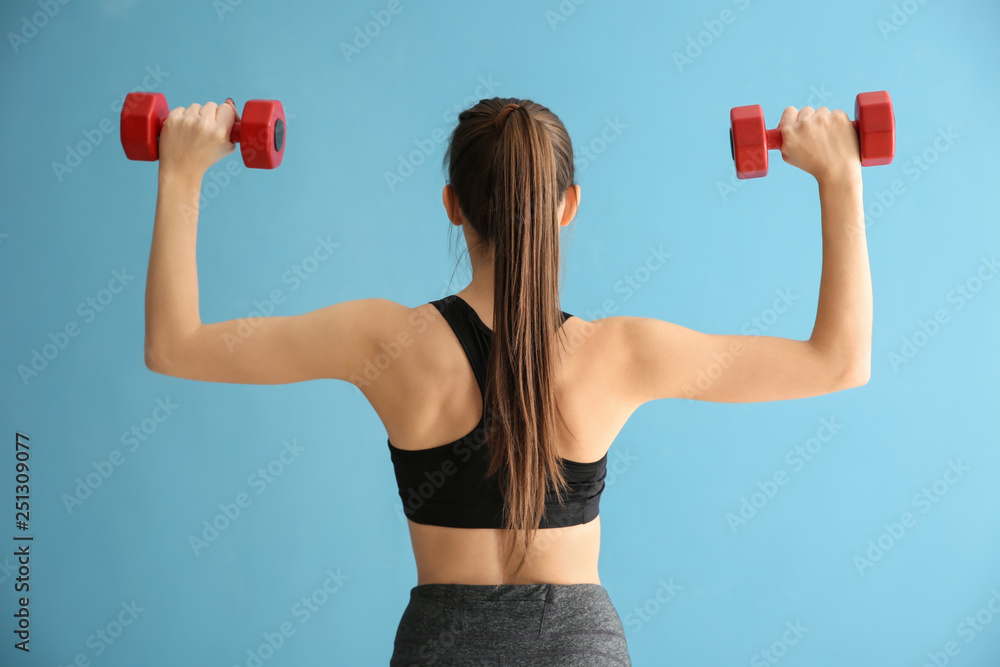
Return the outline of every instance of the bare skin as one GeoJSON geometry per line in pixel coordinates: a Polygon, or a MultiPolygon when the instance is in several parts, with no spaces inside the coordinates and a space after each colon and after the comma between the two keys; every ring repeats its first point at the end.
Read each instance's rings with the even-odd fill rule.
{"type": "MultiPolygon", "coordinates": [[[[211,103],[173,109],[160,136],[159,188],[146,289],[146,366],[157,373],[200,381],[257,384],[277,384],[332,378],[357,384],[372,405],[395,447],[418,450],[450,443],[473,430],[481,414],[481,397],[468,361],[451,329],[431,304],[412,307],[377,298],[343,302],[300,315],[254,319],[249,337],[245,319],[203,324],[199,316],[196,260],[197,210],[201,181],[208,168],[235,148],[227,139],[236,114],[234,105],[211,103]],[[364,379],[366,363],[406,335],[399,355],[373,379],[364,379]]],[[[870,375],[872,300],[861,196],[862,190],[857,137],[845,112],[788,107],[782,117],[783,159],[817,178],[823,234],[823,264],[815,326],[809,340],[702,333],[658,318],[614,317],[588,322],[574,316],[566,322],[567,346],[557,346],[552,378],[556,399],[573,435],[563,429],[558,436],[558,454],[575,462],[600,460],[635,409],[648,401],[679,397],[716,402],[756,402],[810,397],[866,384],[870,375]],[[728,354],[732,362],[718,372],[718,356],[728,354]],[[712,370],[711,382],[698,381],[712,370]]],[[[520,553],[507,563],[503,530],[457,529],[409,523],[419,584],[599,583],[600,518],[584,525],[540,531],[518,578],[509,577],[520,553]]],[[[492,260],[466,222],[448,185],[442,195],[449,220],[463,227],[469,248],[474,280],[459,294],[492,329],[492,260]]],[[[578,185],[566,191],[559,212],[560,225],[570,224],[581,200],[578,185]]]]}

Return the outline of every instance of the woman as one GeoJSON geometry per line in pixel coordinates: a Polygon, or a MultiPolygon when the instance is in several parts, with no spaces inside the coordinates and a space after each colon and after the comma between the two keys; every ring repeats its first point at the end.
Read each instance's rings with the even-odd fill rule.
{"type": "Polygon", "coordinates": [[[772,401],[815,396],[865,384],[869,378],[872,300],[864,227],[858,139],[845,112],[787,107],[781,119],[783,159],[815,176],[820,194],[824,253],[818,309],[812,336],[805,341],[763,336],[709,335],[649,317],[609,317],[589,323],[559,310],[559,230],[573,220],[580,202],[571,143],[563,124],[549,109],[527,99],[483,99],[460,115],[445,157],[449,178],[442,195],[449,220],[464,231],[472,265],[473,281],[458,294],[412,308],[377,298],[345,302],[300,315],[256,320],[248,337],[242,319],[203,325],[199,316],[195,251],[199,183],[209,167],[235,148],[227,139],[237,113],[232,102],[175,108],[165,122],[160,139],[159,189],[146,295],[146,363],[150,370],[177,377],[214,382],[276,384],[334,377],[357,384],[384,423],[419,574],[397,631],[392,665],[630,665],[622,624],[598,576],[600,525],[598,510],[609,446],[634,410],[647,401],[679,397],[718,402],[772,401]]]}

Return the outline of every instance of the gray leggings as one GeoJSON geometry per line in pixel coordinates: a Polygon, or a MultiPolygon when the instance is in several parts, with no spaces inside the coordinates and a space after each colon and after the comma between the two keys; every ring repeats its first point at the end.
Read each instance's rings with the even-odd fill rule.
{"type": "Polygon", "coordinates": [[[553,585],[549,584],[500,585],[425,584],[414,587],[397,630],[390,667],[606,667],[632,666],[622,624],[605,588],[598,584],[553,585]]]}

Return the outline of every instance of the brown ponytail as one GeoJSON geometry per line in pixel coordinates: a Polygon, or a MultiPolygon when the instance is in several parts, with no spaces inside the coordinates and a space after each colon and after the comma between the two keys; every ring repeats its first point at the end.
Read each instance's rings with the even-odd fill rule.
{"type": "MultiPolygon", "coordinates": [[[[561,419],[550,382],[556,340],[562,320],[559,298],[559,203],[574,180],[572,146],[564,125],[548,108],[527,99],[485,99],[460,114],[445,156],[449,180],[467,221],[494,259],[494,288],[493,333],[484,401],[490,456],[488,475],[499,474],[505,500],[505,526],[512,540],[507,562],[519,546],[526,553],[541,522],[547,490],[554,492],[560,503],[566,483],[556,446],[556,415],[561,419]]],[[[523,554],[512,576],[516,577],[526,561],[523,554]]]]}

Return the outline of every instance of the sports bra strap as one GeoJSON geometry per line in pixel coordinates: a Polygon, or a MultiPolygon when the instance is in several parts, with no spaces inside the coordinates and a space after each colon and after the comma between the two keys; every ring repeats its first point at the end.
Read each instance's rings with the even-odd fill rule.
{"type": "Polygon", "coordinates": [[[451,295],[442,299],[430,302],[438,309],[449,324],[459,341],[472,368],[482,396],[485,396],[486,377],[489,354],[490,332],[484,325],[476,326],[481,323],[473,308],[456,295],[451,295]]]}
{"type": "MultiPolygon", "coordinates": [[[[485,388],[492,332],[485,324],[473,308],[459,296],[454,294],[431,302],[441,313],[449,324],[461,344],[472,368],[482,396],[485,396],[485,388]]],[[[572,316],[568,313],[561,311],[563,323],[572,316]]]]}

